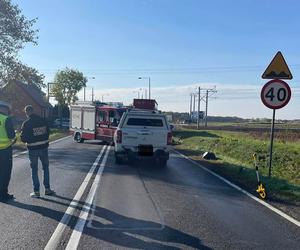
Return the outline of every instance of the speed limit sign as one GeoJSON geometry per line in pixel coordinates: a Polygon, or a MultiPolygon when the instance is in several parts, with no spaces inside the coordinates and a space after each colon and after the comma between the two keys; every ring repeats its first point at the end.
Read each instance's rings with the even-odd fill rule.
{"type": "Polygon", "coordinates": [[[279,109],[285,106],[289,101],[291,97],[291,90],[288,84],[282,80],[276,79],[277,80],[272,80],[266,83],[263,87],[261,91],[261,99],[265,106],[266,106],[271,109],[279,109]]]}

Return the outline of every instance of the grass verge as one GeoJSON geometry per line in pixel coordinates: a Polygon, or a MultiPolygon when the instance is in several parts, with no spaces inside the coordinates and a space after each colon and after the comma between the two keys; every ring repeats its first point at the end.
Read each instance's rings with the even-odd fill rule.
{"type": "Polygon", "coordinates": [[[250,134],[242,132],[216,131],[191,130],[183,129],[174,132],[175,148],[193,159],[198,161],[207,167],[249,191],[255,193],[257,181],[252,157],[253,153],[257,153],[260,159],[259,163],[260,169],[261,181],[266,185],[269,199],[272,200],[288,202],[297,205],[300,201],[300,142],[287,142],[275,141],[273,159],[272,178],[267,178],[268,170],[267,166],[268,158],[268,140],[254,139],[250,134]],[[200,156],[207,151],[213,151],[219,159],[215,161],[206,161],[200,156]]]}

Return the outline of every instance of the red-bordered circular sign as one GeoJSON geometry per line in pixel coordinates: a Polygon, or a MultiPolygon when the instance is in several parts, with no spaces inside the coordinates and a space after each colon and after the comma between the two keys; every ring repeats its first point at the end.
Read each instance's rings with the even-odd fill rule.
{"type": "Polygon", "coordinates": [[[291,90],[288,84],[282,80],[276,79],[277,80],[272,80],[266,83],[263,87],[261,91],[261,99],[265,106],[266,106],[271,109],[279,109],[287,105],[287,104],[290,100],[291,96],[291,90]]]}

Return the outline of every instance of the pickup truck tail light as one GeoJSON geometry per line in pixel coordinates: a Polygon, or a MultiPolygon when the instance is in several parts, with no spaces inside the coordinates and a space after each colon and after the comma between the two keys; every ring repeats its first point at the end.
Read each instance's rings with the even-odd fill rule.
{"type": "Polygon", "coordinates": [[[167,145],[172,145],[172,132],[168,132],[167,139],[167,145]]]}
{"type": "Polygon", "coordinates": [[[117,137],[116,142],[118,143],[122,143],[122,131],[121,130],[117,130],[117,137]]]}

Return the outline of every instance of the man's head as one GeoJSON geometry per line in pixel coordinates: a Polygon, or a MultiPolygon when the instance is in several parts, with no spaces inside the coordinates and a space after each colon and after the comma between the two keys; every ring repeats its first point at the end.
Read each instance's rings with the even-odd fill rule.
{"type": "Polygon", "coordinates": [[[30,105],[26,105],[28,106],[25,106],[24,110],[27,117],[30,117],[34,112],[34,110],[32,106],[30,105]]]}
{"type": "Polygon", "coordinates": [[[10,113],[11,107],[9,103],[2,101],[0,101],[0,113],[4,114],[5,115],[9,115],[10,113]]]}

